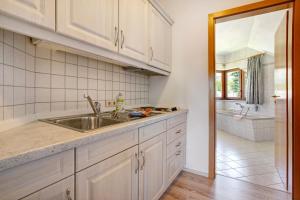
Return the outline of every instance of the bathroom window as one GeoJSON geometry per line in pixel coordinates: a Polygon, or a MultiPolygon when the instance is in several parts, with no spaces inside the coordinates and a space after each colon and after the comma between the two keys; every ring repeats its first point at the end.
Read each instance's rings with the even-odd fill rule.
{"type": "Polygon", "coordinates": [[[216,99],[227,100],[240,100],[245,99],[245,92],[246,73],[242,70],[237,68],[235,69],[225,70],[216,72],[216,99]]]}

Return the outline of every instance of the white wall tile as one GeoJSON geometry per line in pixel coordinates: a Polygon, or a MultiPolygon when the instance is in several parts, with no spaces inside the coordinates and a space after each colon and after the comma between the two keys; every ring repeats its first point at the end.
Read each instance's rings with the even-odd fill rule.
{"type": "MultiPolygon", "coordinates": [[[[4,106],[3,105],[4,95],[3,86],[0,86],[0,107],[4,106]]],[[[1,112],[0,115],[1,117],[1,112]]]]}
{"type": "Polygon", "coordinates": [[[92,68],[88,68],[88,78],[95,79],[97,79],[97,69],[92,68]]]}
{"type": "Polygon", "coordinates": [[[13,53],[13,47],[9,46],[5,44],[4,45],[3,52],[4,56],[3,63],[9,65],[13,65],[13,58],[14,60],[13,53]]]}
{"type": "Polygon", "coordinates": [[[78,104],[77,102],[66,102],[66,110],[77,110],[78,104]]]}
{"type": "Polygon", "coordinates": [[[92,68],[97,69],[97,64],[98,64],[97,60],[89,58],[88,61],[88,67],[92,68]]]}
{"type": "Polygon", "coordinates": [[[105,80],[105,71],[101,70],[98,70],[98,79],[105,80]]]}
{"type": "Polygon", "coordinates": [[[8,107],[4,107],[3,110],[3,115],[4,115],[3,119],[6,120],[13,119],[13,106],[6,106],[8,107]]]}
{"type": "Polygon", "coordinates": [[[66,53],[62,51],[57,51],[53,50],[52,53],[52,60],[53,60],[57,61],[62,62],[64,63],[66,60],[66,53]]]}
{"type": "Polygon", "coordinates": [[[92,79],[88,79],[88,89],[95,90],[97,90],[97,80],[92,79]]]}
{"type": "Polygon", "coordinates": [[[66,63],[75,64],[77,64],[77,55],[69,53],[66,53],[66,63]]]}
{"type": "Polygon", "coordinates": [[[87,58],[82,56],[78,56],[78,65],[84,66],[88,66],[88,59],[87,58]]]}
{"type": "Polygon", "coordinates": [[[35,93],[35,101],[39,103],[44,102],[50,102],[50,89],[44,88],[36,88],[35,93]]]}
{"type": "Polygon", "coordinates": [[[50,88],[50,74],[46,74],[36,73],[35,79],[35,83],[36,87],[50,88]]]}
{"type": "Polygon", "coordinates": [[[25,42],[26,44],[25,40],[25,36],[20,34],[14,33],[14,39],[13,37],[14,41],[14,47],[24,52],[26,48],[25,47],[25,42]]]}
{"type": "Polygon", "coordinates": [[[98,80],[98,90],[105,90],[105,81],[103,80],[98,80]]]}
{"type": "Polygon", "coordinates": [[[4,94],[4,98],[3,105],[6,106],[13,105],[14,102],[12,101],[14,100],[13,96],[14,92],[13,91],[13,87],[11,86],[4,86],[3,89],[4,94]]]}
{"type": "Polygon", "coordinates": [[[65,101],[65,89],[51,89],[51,101],[54,102],[60,102],[65,101]]]}
{"type": "Polygon", "coordinates": [[[4,30],[0,28],[0,42],[3,42],[4,39],[3,38],[4,30]]]}
{"type": "Polygon", "coordinates": [[[26,91],[25,87],[14,87],[14,105],[25,104],[26,98],[25,91],[26,91]]]}
{"type": "Polygon", "coordinates": [[[69,76],[76,76],[77,78],[77,65],[66,63],[66,75],[69,76]]]}
{"type": "Polygon", "coordinates": [[[14,73],[13,71],[14,77],[14,86],[23,86],[24,88],[25,84],[26,77],[25,73],[25,70],[17,68],[14,68],[14,73]]]}
{"type": "Polygon", "coordinates": [[[88,78],[87,77],[87,69],[89,68],[82,66],[78,66],[78,77],[88,78]]]}
{"type": "Polygon", "coordinates": [[[77,97],[78,93],[77,95],[77,90],[71,89],[66,89],[66,101],[77,101],[77,97]]]}
{"type": "Polygon", "coordinates": [[[26,87],[35,87],[35,73],[30,71],[26,71],[26,87]]]}
{"type": "Polygon", "coordinates": [[[30,38],[28,37],[26,37],[25,41],[26,39],[26,50],[25,50],[27,54],[30,54],[31,56],[35,56],[35,47],[32,43],[30,38]]]}
{"type": "Polygon", "coordinates": [[[51,103],[51,111],[60,111],[65,110],[65,103],[63,102],[53,102],[55,103],[51,103]]]}
{"type": "Polygon", "coordinates": [[[51,70],[50,60],[47,59],[37,58],[35,60],[35,68],[36,72],[43,73],[50,73],[50,68],[51,70]]]}
{"type": "Polygon", "coordinates": [[[35,60],[33,56],[32,55],[28,55],[27,53],[26,58],[26,70],[28,70],[34,72],[35,70],[35,60]]]}
{"type": "Polygon", "coordinates": [[[51,87],[54,88],[65,88],[65,78],[64,76],[56,75],[52,75],[51,78],[51,87]]]}
{"type": "Polygon", "coordinates": [[[61,75],[65,75],[65,63],[54,61],[52,61],[51,72],[53,74],[61,75]]]}
{"type": "Polygon", "coordinates": [[[70,77],[66,76],[66,88],[73,89],[77,89],[77,77],[70,77]]]}
{"type": "Polygon", "coordinates": [[[87,96],[88,93],[87,90],[78,90],[78,101],[85,101],[87,100],[83,97],[86,96],[87,96]]]}
{"type": "Polygon", "coordinates": [[[12,46],[13,46],[13,32],[6,30],[4,30],[4,43],[9,45],[12,46]]]}
{"type": "Polygon", "coordinates": [[[85,78],[78,78],[78,89],[87,89],[87,79],[85,78]]]}
{"type": "Polygon", "coordinates": [[[105,91],[98,91],[98,101],[105,100],[105,91]]]}
{"type": "Polygon", "coordinates": [[[3,69],[4,79],[4,85],[13,85],[13,77],[14,79],[13,71],[13,67],[6,65],[5,64],[3,69]]]}
{"type": "Polygon", "coordinates": [[[26,88],[26,101],[27,105],[29,103],[34,103],[35,101],[35,88],[26,88]]]}
{"type": "Polygon", "coordinates": [[[4,46],[3,48],[3,43],[0,42],[0,63],[3,63],[4,58],[3,55],[4,57],[3,53],[4,54],[3,50],[4,46]]]}
{"type": "Polygon", "coordinates": [[[26,104],[26,115],[30,115],[34,114],[35,110],[34,112],[34,104],[26,104]]]}
{"type": "Polygon", "coordinates": [[[18,106],[14,106],[13,109],[14,115],[13,113],[14,117],[15,118],[20,118],[25,116],[26,114],[26,106],[24,105],[16,105],[18,106]]]}
{"type": "Polygon", "coordinates": [[[51,55],[51,50],[46,48],[41,47],[37,47],[36,50],[36,57],[40,58],[49,59],[50,59],[51,55]]]}
{"type": "Polygon", "coordinates": [[[46,113],[50,112],[50,103],[35,103],[35,112],[38,113],[46,113]]]}

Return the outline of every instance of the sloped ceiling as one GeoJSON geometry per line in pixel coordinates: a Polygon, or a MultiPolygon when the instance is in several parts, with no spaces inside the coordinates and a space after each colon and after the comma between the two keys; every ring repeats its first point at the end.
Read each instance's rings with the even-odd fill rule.
{"type": "Polygon", "coordinates": [[[273,54],[274,52],[274,39],[275,33],[286,11],[282,10],[283,11],[279,11],[256,16],[239,19],[221,23],[216,24],[216,55],[226,55],[232,52],[245,48],[251,48],[260,51],[267,52],[273,54]]]}

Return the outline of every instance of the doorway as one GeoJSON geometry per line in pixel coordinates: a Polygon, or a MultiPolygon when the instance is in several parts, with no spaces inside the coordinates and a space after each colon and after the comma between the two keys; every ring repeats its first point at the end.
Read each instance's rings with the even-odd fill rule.
{"type": "Polygon", "coordinates": [[[287,124],[287,101],[287,78],[286,74],[287,68],[287,58],[286,53],[288,36],[287,34],[289,9],[283,10],[217,23],[215,32],[216,44],[215,52],[216,68],[215,76],[216,94],[216,138],[217,142],[216,153],[216,173],[225,176],[252,183],[284,191],[287,190],[287,124]]]}
{"type": "MultiPolygon", "coordinates": [[[[295,37],[295,34],[299,34],[299,30],[296,25],[299,24],[298,20],[295,16],[299,16],[299,4],[298,0],[294,1],[286,1],[282,0],[274,1],[264,1],[219,12],[209,15],[209,70],[210,92],[210,99],[209,103],[210,111],[210,136],[209,177],[214,179],[216,168],[216,154],[217,139],[216,107],[215,100],[216,100],[215,81],[217,76],[216,71],[215,46],[216,42],[215,40],[216,24],[242,18],[264,14],[285,9],[289,9],[290,13],[287,17],[288,19],[292,19],[294,14],[294,27],[288,20],[286,25],[287,35],[290,39],[294,33],[293,39],[285,40],[286,46],[293,44],[293,51],[290,47],[285,50],[285,57],[286,86],[285,90],[286,94],[284,97],[284,105],[285,111],[281,112],[286,115],[283,121],[276,117],[275,116],[276,122],[280,122],[287,135],[285,138],[288,148],[283,148],[286,152],[282,151],[279,155],[284,155],[286,160],[285,164],[281,165],[286,172],[285,175],[287,181],[285,183],[289,191],[293,193],[294,198],[299,197],[297,188],[299,187],[298,182],[295,177],[299,174],[291,170],[299,164],[297,161],[298,154],[295,152],[298,135],[294,134],[299,127],[292,122],[297,119],[299,114],[297,109],[297,105],[293,103],[298,97],[299,88],[295,84],[296,81],[291,78],[298,72],[298,68],[293,68],[299,61],[298,56],[291,57],[297,53],[300,47],[295,44],[299,44],[298,38],[295,37]],[[290,63],[293,59],[293,65],[290,63]]],[[[272,98],[276,105],[280,105],[282,94],[278,96],[275,92],[272,98]]],[[[280,169],[276,168],[280,175],[285,180],[284,174],[280,174],[280,169]]],[[[244,88],[240,88],[238,92],[242,93],[244,88]]],[[[239,79],[241,83],[243,75],[240,75],[239,79]]],[[[282,144],[274,144],[274,149],[276,145],[282,147],[282,144]]],[[[238,97],[242,97],[242,94],[236,94],[238,97]]],[[[259,110],[257,109],[258,105],[254,110],[259,110]]],[[[277,71],[280,71],[279,66],[277,71]]],[[[273,154],[276,154],[275,149],[273,154]]],[[[237,77],[238,73],[235,74],[237,77]]]]}

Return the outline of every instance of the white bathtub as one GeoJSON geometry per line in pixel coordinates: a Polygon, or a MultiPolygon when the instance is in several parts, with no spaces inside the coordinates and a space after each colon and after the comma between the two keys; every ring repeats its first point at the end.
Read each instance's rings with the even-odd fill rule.
{"type": "Polygon", "coordinates": [[[244,117],[238,116],[238,113],[231,110],[218,110],[216,118],[217,120],[217,129],[249,140],[258,142],[261,141],[273,141],[275,128],[274,117],[260,115],[250,114],[244,117]]]}

